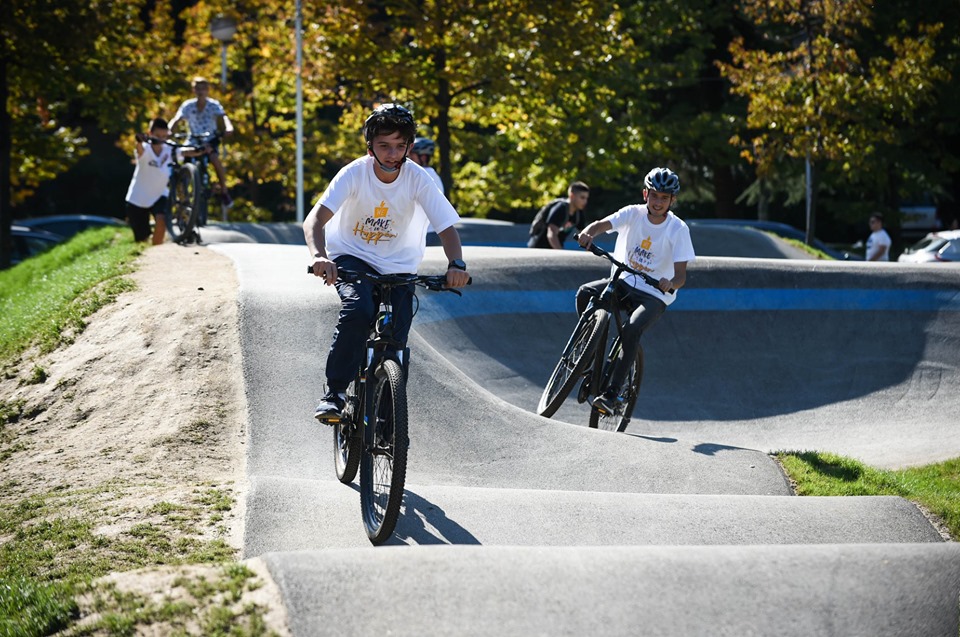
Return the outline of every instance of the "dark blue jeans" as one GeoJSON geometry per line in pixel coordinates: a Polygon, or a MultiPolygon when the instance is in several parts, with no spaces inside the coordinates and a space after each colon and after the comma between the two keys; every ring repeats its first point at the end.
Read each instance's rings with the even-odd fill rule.
{"type": "MultiPolygon", "coordinates": [[[[618,280],[615,288],[618,300],[630,313],[623,326],[621,337],[621,354],[616,362],[608,389],[617,388],[622,384],[630,365],[637,355],[640,338],[644,331],[660,318],[666,309],[666,304],[661,300],[649,294],[640,291],[618,280]]],[[[610,280],[608,278],[581,285],[576,296],[576,305],[578,314],[582,314],[591,298],[599,295],[610,280]]]]}
{"type": "MultiPolygon", "coordinates": [[[[366,355],[366,343],[370,325],[379,310],[378,300],[374,300],[374,286],[371,282],[347,283],[339,281],[335,284],[342,303],[332,345],[327,358],[326,373],[328,390],[343,393],[353,380],[366,355]]],[[[394,338],[405,346],[412,321],[414,285],[393,288],[392,303],[394,322],[394,338]]],[[[335,259],[338,268],[371,273],[378,273],[362,259],[346,255],[335,259]]]]}

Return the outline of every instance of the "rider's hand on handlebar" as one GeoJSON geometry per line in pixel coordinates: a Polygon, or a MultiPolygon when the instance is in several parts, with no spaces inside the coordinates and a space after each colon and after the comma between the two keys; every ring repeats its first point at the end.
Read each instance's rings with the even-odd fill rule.
{"type": "Polygon", "coordinates": [[[593,242],[593,237],[585,232],[581,232],[577,234],[576,233],[575,238],[579,245],[585,249],[589,249],[593,242]]]}
{"type": "Polygon", "coordinates": [[[470,275],[466,271],[455,268],[449,268],[446,274],[446,288],[458,288],[466,286],[470,279],[470,275]]]}
{"type": "Polygon", "coordinates": [[[316,257],[313,262],[312,267],[313,275],[323,279],[326,285],[331,285],[335,283],[338,277],[337,266],[332,260],[324,257],[316,257]]]}

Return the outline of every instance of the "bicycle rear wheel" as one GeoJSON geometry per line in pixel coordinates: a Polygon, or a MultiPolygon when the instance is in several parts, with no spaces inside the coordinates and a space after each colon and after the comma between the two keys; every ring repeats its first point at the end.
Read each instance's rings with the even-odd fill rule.
{"type": "Polygon", "coordinates": [[[334,456],[336,473],[339,480],[345,484],[351,483],[356,476],[360,462],[360,451],[362,442],[359,424],[362,413],[361,407],[363,399],[362,393],[358,393],[357,388],[360,384],[355,380],[347,389],[347,404],[345,411],[344,418],[334,424],[334,456]]]}
{"type": "MultiPolygon", "coordinates": [[[[637,356],[624,378],[623,382],[617,389],[618,400],[616,409],[614,414],[606,415],[602,414],[595,408],[591,408],[589,419],[589,427],[618,432],[625,431],[630,422],[638,396],[643,374],[644,358],[642,346],[638,348],[637,356]]],[[[604,366],[603,381],[600,387],[605,387],[609,382],[612,372],[613,364],[619,354],[619,339],[611,350],[611,354],[604,366]]]]}
{"type": "Polygon", "coordinates": [[[360,483],[362,516],[368,537],[373,544],[381,544],[390,538],[396,526],[402,502],[409,442],[408,433],[407,404],[403,374],[399,363],[391,359],[386,359],[378,367],[374,375],[374,387],[367,389],[373,392],[372,409],[364,429],[360,469],[360,483]]]}
{"type": "Polygon", "coordinates": [[[537,409],[539,415],[549,417],[555,414],[585,370],[592,355],[599,345],[602,334],[606,334],[606,328],[609,321],[609,314],[604,310],[596,310],[582,315],[555,368],[542,394],[537,409]]]}
{"type": "Polygon", "coordinates": [[[194,239],[200,204],[200,195],[198,174],[195,164],[184,164],[177,169],[172,180],[169,199],[169,212],[167,222],[167,229],[175,243],[187,243],[194,239]]]}

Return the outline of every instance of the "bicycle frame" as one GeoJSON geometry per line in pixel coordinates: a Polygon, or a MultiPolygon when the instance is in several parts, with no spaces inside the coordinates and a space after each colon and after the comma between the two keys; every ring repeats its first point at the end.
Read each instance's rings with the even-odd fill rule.
{"type": "MultiPolygon", "coordinates": [[[[550,418],[560,407],[578,381],[582,381],[577,396],[578,402],[583,403],[592,395],[597,395],[607,383],[606,376],[608,369],[617,356],[624,327],[624,312],[617,290],[617,282],[628,272],[640,277],[651,286],[659,288],[659,282],[643,272],[638,271],[619,261],[606,251],[592,244],[588,249],[596,255],[604,257],[615,265],[613,273],[601,291],[590,298],[563,350],[559,361],[547,382],[537,407],[537,413],[550,418]],[[609,327],[611,314],[616,325],[616,332],[608,353],[609,327]]],[[[631,363],[631,376],[632,398],[627,401],[634,400],[639,387],[642,370],[642,348],[638,353],[637,364],[631,363]]],[[[591,427],[596,427],[596,416],[594,407],[591,413],[591,427]]],[[[627,415],[623,423],[630,419],[627,415]]]]}
{"type": "MultiPolygon", "coordinates": [[[[185,163],[191,163],[197,166],[198,175],[200,179],[199,202],[200,206],[198,224],[201,228],[207,224],[209,204],[212,193],[211,179],[209,173],[210,158],[208,154],[183,158],[185,163]]],[[[205,133],[200,135],[189,135],[190,143],[187,147],[200,148],[206,145],[211,145],[221,138],[217,133],[205,133]]]]}
{"type": "Polygon", "coordinates": [[[340,269],[339,280],[350,283],[365,280],[373,284],[378,310],[369,327],[365,356],[351,388],[347,388],[347,403],[339,420],[334,420],[334,452],[337,478],[345,484],[352,483],[359,467],[362,516],[368,537],[372,543],[379,544],[390,538],[396,525],[402,501],[409,443],[406,389],[410,350],[396,338],[392,293],[395,288],[408,285],[461,294],[458,290],[445,288],[446,276],[382,275],[340,269]]]}

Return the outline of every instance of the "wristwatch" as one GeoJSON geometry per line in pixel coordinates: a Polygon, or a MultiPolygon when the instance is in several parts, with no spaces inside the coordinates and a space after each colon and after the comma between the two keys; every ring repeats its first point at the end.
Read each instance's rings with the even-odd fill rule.
{"type": "Polygon", "coordinates": [[[455,259],[450,261],[448,265],[448,269],[458,269],[465,272],[467,268],[465,262],[461,259],[455,259]]]}

